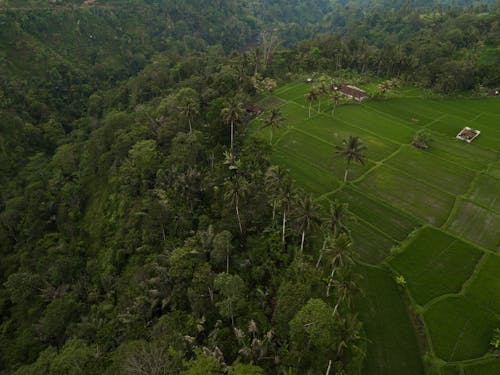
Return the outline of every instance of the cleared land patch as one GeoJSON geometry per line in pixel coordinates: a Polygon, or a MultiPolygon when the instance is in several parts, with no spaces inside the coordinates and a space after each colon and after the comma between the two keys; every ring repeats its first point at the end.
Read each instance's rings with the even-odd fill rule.
{"type": "Polygon", "coordinates": [[[483,255],[483,252],[472,246],[441,231],[427,227],[422,230],[418,235],[406,248],[403,252],[395,256],[390,262],[397,272],[405,277],[412,296],[418,304],[424,305],[431,300],[444,294],[459,293],[463,285],[470,277],[474,271],[476,265],[483,255]]]}
{"type": "Polygon", "coordinates": [[[499,249],[500,245],[500,215],[475,204],[465,199],[461,203],[447,229],[452,232],[462,237],[475,242],[493,250],[499,249]]]}
{"type": "Polygon", "coordinates": [[[468,298],[460,296],[461,297],[450,297],[439,301],[431,306],[424,314],[425,319],[432,341],[435,354],[440,358],[446,361],[456,361],[480,358],[488,352],[489,348],[489,342],[493,331],[500,323],[500,319],[492,315],[491,312],[482,308],[468,298]]]}
{"type": "Polygon", "coordinates": [[[395,206],[407,211],[427,222],[439,226],[445,222],[450,211],[454,203],[454,197],[446,192],[435,188],[423,182],[411,179],[410,176],[397,170],[382,166],[372,171],[358,184],[360,188],[368,191],[372,194],[395,206]]]}

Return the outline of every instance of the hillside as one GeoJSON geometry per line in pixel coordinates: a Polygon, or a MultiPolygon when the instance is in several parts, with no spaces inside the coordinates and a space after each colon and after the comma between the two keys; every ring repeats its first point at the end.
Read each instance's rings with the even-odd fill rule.
{"type": "Polygon", "coordinates": [[[496,373],[494,330],[498,325],[496,274],[498,245],[498,98],[492,96],[499,84],[500,8],[481,3],[439,6],[428,2],[342,1],[172,1],[8,1],[0,1],[0,374],[309,374],[386,374],[467,375],[496,373]],[[348,172],[336,151],[350,135],[360,136],[363,165],[353,161],[348,172]],[[366,89],[373,98],[357,106],[332,93],[330,87],[353,83],[366,89]],[[482,134],[469,145],[453,138],[464,125],[480,129],[482,134]],[[427,151],[411,145],[418,129],[433,138],[427,151]]]}

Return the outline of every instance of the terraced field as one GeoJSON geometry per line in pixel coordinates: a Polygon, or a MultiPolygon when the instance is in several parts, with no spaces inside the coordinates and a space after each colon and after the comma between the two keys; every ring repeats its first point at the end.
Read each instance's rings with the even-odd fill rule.
{"type": "MultiPolygon", "coordinates": [[[[500,361],[489,352],[489,344],[494,328],[500,327],[500,100],[492,98],[427,98],[417,89],[407,88],[391,99],[337,106],[334,114],[327,98],[313,105],[311,118],[304,97],[310,86],[304,83],[289,83],[261,101],[262,107],[279,106],[286,118],[286,126],[274,133],[273,156],[275,162],[288,168],[299,185],[313,193],[321,203],[336,199],[348,203],[353,218],[350,224],[359,262],[358,270],[364,277],[362,283],[365,293],[357,302],[369,341],[364,370],[365,375],[392,374],[419,375],[425,373],[422,357],[425,352],[441,375],[487,375],[500,374],[500,361]],[[367,160],[364,166],[352,165],[347,183],[342,182],[345,165],[333,149],[350,135],[358,136],[367,147],[367,160]],[[423,127],[431,133],[433,140],[431,148],[425,151],[415,149],[411,144],[414,133],[423,127]],[[456,140],[455,135],[465,126],[481,129],[481,135],[471,144],[456,140]],[[397,288],[393,279],[394,275],[403,275],[407,282],[406,292],[397,288]]],[[[260,129],[257,118],[254,128],[256,135],[269,139],[268,129],[260,129]]]]}

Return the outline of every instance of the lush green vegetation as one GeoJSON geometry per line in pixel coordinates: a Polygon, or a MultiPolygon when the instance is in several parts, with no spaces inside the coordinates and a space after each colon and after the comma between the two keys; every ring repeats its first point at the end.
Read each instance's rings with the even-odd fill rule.
{"type": "MultiPolygon", "coordinates": [[[[413,344],[428,354],[427,371],[440,371],[435,357],[448,362],[463,362],[464,369],[474,371],[484,365],[466,365],[468,360],[488,357],[490,338],[499,321],[500,307],[495,305],[498,282],[495,278],[498,257],[485,248],[496,250],[500,242],[498,230],[500,223],[494,205],[499,183],[495,177],[484,175],[497,163],[499,138],[495,131],[487,132],[489,140],[468,145],[453,138],[463,126],[490,127],[491,116],[496,117],[499,109],[499,101],[490,99],[443,99],[432,97],[417,89],[402,88],[392,93],[393,99],[369,101],[361,104],[340,104],[332,117],[331,105],[325,104],[318,113],[320,98],[316,99],[312,118],[308,117],[308,103],[302,100],[311,87],[301,83],[290,83],[272,93],[282,100],[275,102],[290,119],[273,146],[273,160],[286,166],[301,185],[307,187],[312,184],[319,200],[337,199],[348,203],[352,218],[349,225],[359,259],[365,263],[379,264],[380,279],[384,274],[392,286],[378,286],[375,270],[363,267],[365,298],[359,300],[358,305],[368,338],[378,344],[368,344],[365,373],[392,373],[388,369],[406,361],[405,354],[413,344]],[[404,304],[404,290],[394,295],[389,289],[398,290],[390,274],[403,276],[415,312],[410,312],[411,319],[396,325],[398,332],[415,332],[398,341],[398,348],[378,345],[387,341],[388,327],[397,320],[384,307],[404,304]],[[347,134],[358,136],[368,145],[366,166],[357,166],[350,183],[342,183],[344,162],[334,149],[347,134]],[[432,140],[430,148],[422,151],[412,146],[412,136],[419,129],[427,129],[432,140]],[[295,166],[304,163],[324,170],[325,178],[311,181],[307,169],[295,166]],[[458,119],[453,128],[451,120],[445,128],[440,122],[447,118],[458,119]],[[386,322],[383,329],[376,328],[380,322],[386,322]],[[454,233],[450,234],[434,227],[441,227],[454,233]],[[416,231],[424,223],[432,224],[416,231]],[[333,183],[327,180],[328,175],[335,179],[333,183]],[[480,200],[477,205],[467,199],[480,200]],[[484,121],[477,115],[484,112],[484,121]],[[475,209],[473,215],[465,210],[475,209]],[[302,115],[297,109],[302,105],[302,115]]],[[[444,367],[440,373],[460,372],[461,365],[444,367]]],[[[406,366],[419,374],[419,365],[414,363],[406,366]]],[[[485,368],[498,370],[498,366],[484,361],[485,368]]],[[[266,130],[260,130],[258,135],[265,136],[266,130]]],[[[327,104],[328,98],[326,94],[322,100],[327,104]]]]}
{"type": "Polygon", "coordinates": [[[293,1],[55,0],[0,0],[0,374],[57,374],[264,374],[469,374],[498,372],[498,361],[492,360],[492,335],[499,325],[498,284],[500,217],[497,201],[500,172],[499,98],[486,98],[499,83],[499,7],[482,3],[461,6],[425,1],[293,1]],[[331,87],[344,81],[364,87],[373,98],[359,105],[331,92],[331,87]],[[465,125],[483,131],[471,145],[455,140],[453,136],[465,125]],[[426,134],[428,148],[412,147],[417,134],[426,134]],[[252,103],[265,109],[260,116],[252,103]]]}

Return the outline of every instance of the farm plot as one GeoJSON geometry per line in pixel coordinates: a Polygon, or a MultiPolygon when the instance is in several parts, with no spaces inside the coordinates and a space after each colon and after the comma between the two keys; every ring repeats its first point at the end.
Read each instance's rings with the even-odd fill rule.
{"type": "Polygon", "coordinates": [[[489,360],[487,360],[481,363],[468,365],[464,366],[464,375],[498,375],[500,372],[500,361],[496,358],[492,358],[489,360]]]}
{"type": "Polygon", "coordinates": [[[311,163],[295,155],[277,150],[272,155],[273,163],[283,166],[288,169],[292,178],[296,181],[299,186],[308,191],[317,195],[321,195],[336,189],[339,185],[339,181],[330,173],[317,167],[314,163],[311,163]]]}
{"type": "Polygon", "coordinates": [[[354,250],[358,256],[358,259],[366,263],[373,264],[377,264],[384,260],[390,253],[390,249],[397,244],[393,239],[373,226],[362,220],[356,217],[349,219],[347,225],[351,232],[354,250]]]}
{"type": "Polygon", "coordinates": [[[407,172],[419,179],[424,181],[429,184],[450,192],[454,194],[461,194],[467,191],[471,182],[475,175],[474,171],[444,160],[439,160],[434,156],[411,146],[403,147],[398,153],[386,162],[386,164],[407,172]]]}
{"type": "Polygon", "coordinates": [[[486,208],[496,212],[500,214],[500,180],[489,176],[485,174],[479,175],[472,188],[469,197],[470,200],[486,208]]]}
{"type": "Polygon", "coordinates": [[[326,115],[319,115],[313,119],[311,123],[303,123],[297,127],[307,132],[309,132],[334,145],[340,145],[342,141],[351,135],[360,137],[361,141],[367,146],[366,156],[371,160],[380,160],[388,156],[398,149],[398,144],[383,139],[371,133],[347,124],[338,118],[332,118],[326,115]]]}
{"type": "Polygon", "coordinates": [[[437,189],[422,182],[413,179],[408,175],[397,170],[382,166],[371,172],[358,184],[361,190],[365,189],[371,194],[379,197],[390,204],[407,211],[421,219],[437,226],[442,225],[446,220],[454,202],[454,197],[447,192],[437,189]]]}
{"type": "Polygon", "coordinates": [[[355,299],[355,304],[360,314],[364,329],[369,339],[362,375],[389,374],[421,375],[425,373],[420,356],[420,351],[416,335],[407,313],[406,305],[402,295],[390,275],[384,269],[360,266],[356,271],[363,277],[359,282],[365,294],[355,299]]]}
{"type": "Polygon", "coordinates": [[[396,119],[387,116],[371,109],[364,105],[353,104],[340,107],[334,116],[350,125],[357,127],[392,141],[400,143],[408,143],[412,140],[415,130],[402,124],[396,119]]]}
{"type": "Polygon", "coordinates": [[[421,126],[433,121],[437,118],[443,115],[442,111],[431,108],[425,99],[413,98],[400,98],[387,101],[376,101],[369,104],[369,108],[392,118],[396,118],[398,122],[406,124],[412,127],[416,130],[421,126]]]}
{"type": "Polygon", "coordinates": [[[277,89],[273,93],[273,95],[278,97],[284,100],[290,101],[296,98],[301,97],[305,94],[310,87],[308,84],[301,82],[294,82],[285,85],[277,89]]]}
{"type": "Polygon", "coordinates": [[[419,221],[415,218],[395,208],[383,203],[379,200],[372,198],[352,187],[348,186],[338,192],[333,196],[338,200],[349,204],[349,210],[365,221],[375,226],[383,232],[396,240],[401,241],[405,239],[407,235],[420,225],[419,221]]]}
{"type": "Polygon", "coordinates": [[[431,306],[424,314],[425,319],[430,335],[432,341],[435,354],[440,358],[446,361],[458,361],[479,358],[486,354],[489,349],[489,343],[493,331],[500,323],[500,319],[491,314],[491,312],[482,308],[468,298],[461,296],[459,297],[449,297],[439,301],[431,306]]]}
{"type": "MultiPolygon", "coordinates": [[[[332,174],[339,179],[343,179],[345,168],[345,161],[335,154],[334,146],[314,135],[297,129],[292,129],[282,137],[277,147],[286,153],[293,154],[316,165],[326,172],[334,173],[332,174]]],[[[363,165],[352,163],[349,169],[349,179],[353,180],[359,177],[374,165],[368,161],[363,165]]]]}
{"type": "Polygon", "coordinates": [[[486,309],[487,309],[500,316],[500,256],[489,254],[483,263],[469,286],[467,287],[466,294],[469,298],[486,309]]]}
{"type": "Polygon", "coordinates": [[[452,232],[462,237],[475,242],[493,250],[497,250],[500,246],[500,215],[475,204],[467,200],[463,200],[460,205],[449,224],[447,229],[452,232]]]}
{"type": "Polygon", "coordinates": [[[469,279],[482,256],[483,252],[472,246],[441,231],[430,228],[424,228],[418,235],[406,248],[403,252],[395,256],[390,262],[393,268],[406,279],[411,294],[418,304],[424,305],[431,300],[444,294],[459,293],[464,283],[469,279]]]}
{"type": "Polygon", "coordinates": [[[470,169],[477,170],[482,170],[487,167],[487,165],[497,160],[497,156],[495,152],[477,147],[473,144],[469,144],[455,139],[455,134],[451,137],[446,137],[441,135],[433,134],[432,146],[427,152],[470,169]]]}
{"type": "Polygon", "coordinates": [[[489,166],[488,171],[487,170],[488,175],[497,179],[500,180],[500,162],[496,162],[489,166]]]}

